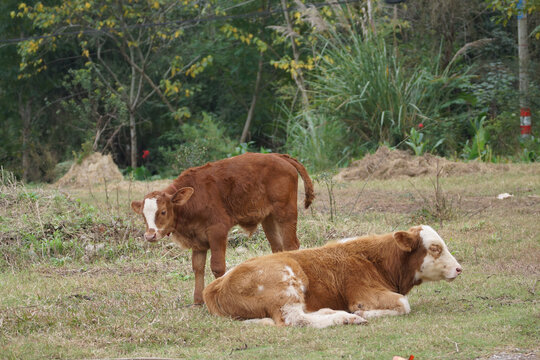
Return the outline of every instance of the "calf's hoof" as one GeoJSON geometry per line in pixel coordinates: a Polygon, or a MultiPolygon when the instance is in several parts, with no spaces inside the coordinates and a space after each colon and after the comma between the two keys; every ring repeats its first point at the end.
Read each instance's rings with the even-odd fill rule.
{"type": "Polygon", "coordinates": [[[194,302],[194,303],[187,306],[189,308],[199,308],[203,306],[204,304],[204,302],[194,302]]]}

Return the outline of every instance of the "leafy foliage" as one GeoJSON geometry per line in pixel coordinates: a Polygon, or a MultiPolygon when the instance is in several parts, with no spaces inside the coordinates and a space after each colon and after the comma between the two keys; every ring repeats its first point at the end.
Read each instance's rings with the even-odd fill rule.
{"type": "MultiPolygon", "coordinates": [[[[110,152],[120,168],[144,166],[151,175],[174,176],[183,168],[247,151],[289,151],[317,171],[342,165],[381,144],[411,146],[402,142],[421,121],[423,139],[412,140],[420,154],[427,150],[453,156],[463,153],[466,142],[474,142],[469,120],[486,112],[485,128],[493,154],[520,159],[522,149],[518,140],[516,39],[516,28],[501,23],[513,24],[517,1],[490,0],[485,2],[420,0],[417,7],[406,6],[388,7],[379,2],[350,4],[293,1],[189,0],[74,0],[59,2],[4,0],[0,5],[0,39],[23,39],[0,44],[0,104],[2,108],[0,134],[0,162],[26,181],[54,181],[56,164],[93,151],[110,152]],[[249,111],[250,124],[248,136],[239,141],[249,111]],[[143,148],[152,151],[150,159],[141,158],[143,148]],[[211,113],[213,128],[203,118],[211,113]]],[[[539,117],[538,42],[531,40],[530,102],[534,120],[539,117]]],[[[537,0],[525,2],[532,38],[538,35],[537,0]]]]}
{"type": "MultiPolygon", "coordinates": [[[[422,155],[426,152],[428,144],[427,142],[424,142],[424,133],[415,129],[416,128],[411,128],[408,138],[408,140],[403,142],[411,148],[416,156],[422,155]]],[[[441,138],[436,144],[431,147],[430,152],[432,152],[440,145],[444,142],[444,138],[441,138]]]]}
{"type": "Polygon", "coordinates": [[[198,166],[210,161],[214,161],[225,157],[234,152],[234,146],[231,140],[226,136],[224,127],[216,121],[213,115],[202,112],[202,118],[198,123],[181,125],[178,130],[166,133],[157,140],[158,146],[156,163],[148,166],[154,169],[170,169],[165,171],[161,171],[162,175],[176,177],[184,170],[190,167],[198,166]]]}
{"type": "Polygon", "coordinates": [[[471,126],[473,129],[474,135],[470,144],[468,140],[463,149],[462,157],[467,160],[479,159],[483,161],[492,161],[492,152],[489,145],[489,139],[488,135],[484,126],[486,120],[486,116],[484,115],[477,118],[473,121],[471,121],[471,126]]]}

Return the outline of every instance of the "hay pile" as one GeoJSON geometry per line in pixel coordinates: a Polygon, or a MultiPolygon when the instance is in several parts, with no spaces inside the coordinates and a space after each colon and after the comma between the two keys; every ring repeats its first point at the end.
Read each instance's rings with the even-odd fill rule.
{"type": "Polygon", "coordinates": [[[69,186],[84,187],[90,185],[106,182],[114,182],[123,180],[123,177],[117,166],[114,162],[110,154],[106,155],[102,155],[101,153],[94,153],[84,158],[80,164],[74,163],[68,172],[54,184],[58,186],[69,186]]]}
{"type": "Polygon", "coordinates": [[[430,175],[436,175],[437,171],[437,162],[442,176],[446,176],[473,173],[483,173],[495,171],[508,171],[509,165],[493,164],[478,162],[461,162],[451,161],[444,158],[428,154],[421,156],[415,156],[405,151],[399,150],[391,150],[386,147],[380,147],[375,154],[368,154],[363,158],[352,163],[349,167],[344,169],[336,175],[335,179],[341,181],[348,181],[364,179],[386,179],[402,177],[412,177],[430,175]]]}

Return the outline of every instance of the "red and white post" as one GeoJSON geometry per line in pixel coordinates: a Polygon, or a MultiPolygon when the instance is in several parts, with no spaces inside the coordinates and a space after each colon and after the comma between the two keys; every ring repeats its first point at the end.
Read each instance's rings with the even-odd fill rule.
{"type": "Polygon", "coordinates": [[[521,108],[520,113],[520,121],[521,137],[523,138],[527,138],[531,136],[531,129],[532,125],[531,116],[531,112],[529,108],[521,108]]]}

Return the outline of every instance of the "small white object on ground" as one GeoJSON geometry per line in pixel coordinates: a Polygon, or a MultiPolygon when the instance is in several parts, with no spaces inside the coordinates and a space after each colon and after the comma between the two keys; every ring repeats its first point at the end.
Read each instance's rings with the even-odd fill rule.
{"type": "Polygon", "coordinates": [[[508,193],[502,193],[497,196],[497,199],[501,200],[515,196],[508,193]]]}

